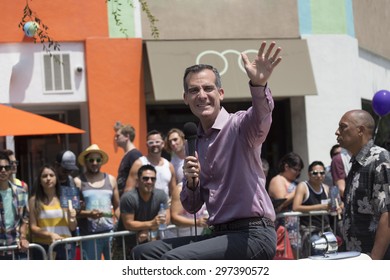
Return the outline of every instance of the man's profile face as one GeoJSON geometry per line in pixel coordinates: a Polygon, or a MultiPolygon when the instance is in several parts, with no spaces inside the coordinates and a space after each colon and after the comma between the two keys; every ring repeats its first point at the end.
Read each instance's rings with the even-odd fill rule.
{"type": "Polygon", "coordinates": [[[337,141],[340,145],[341,147],[346,149],[347,150],[351,151],[356,144],[358,139],[359,139],[360,128],[359,127],[353,119],[351,114],[347,113],[340,120],[338,129],[336,131],[337,141]]]}
{"type": "Polygon", "coordinates": [[[201,120],[205,118],[208,119],[215,120],[220,110],[221,105],[220,104],[224,97],[224,92],[222,88],[218,89],[215,84],[216,78],[214,72],[208,69],[205,69],[198,73],[190,73],[187,77],[188,92],[184,93],[184,103],[189,106],[193,114],[201,120]]]}
{"type": "Polygon", "coordinates": [[[126,136],[122,134],[122,130],[120,129],[118,130],[117,130],[115,134],[114,139],[117,145],[121,147],[121,146],[125,145],[128,139],[128,137],[126,137],[126,136]]]}

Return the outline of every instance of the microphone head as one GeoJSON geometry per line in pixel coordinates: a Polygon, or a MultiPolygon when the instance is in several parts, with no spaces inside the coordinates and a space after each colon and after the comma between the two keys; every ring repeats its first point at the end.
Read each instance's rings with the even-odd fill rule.
{"type": "Polygon", "coordinates": [[[195,123],[191,122],[186,122],[183,128],[183,131],[185,135],[185,139],[187,139],[196,138],[197,134],[197,127],[195,123]]]}

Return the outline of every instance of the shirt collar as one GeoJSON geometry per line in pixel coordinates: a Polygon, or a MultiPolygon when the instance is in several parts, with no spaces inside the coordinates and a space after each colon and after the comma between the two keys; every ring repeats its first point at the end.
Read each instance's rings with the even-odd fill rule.
{"type": "Polygon", "coordinates": [[[359,164],[363,166],[365,162],[368,155],[369,155],[370,149],[374,146],[374,142],[371,138],[371,141],[370,139],[364,147],[363,145],[363,147],[356,156],[351,158],[351,162],[357,161],[359,164]]]}
{"type": "MultiPolygon", "coordinates": [[[[212,125],[211,129],[220,130],[222,129],[227,122],[230,114],[222,107],[215,120],[213,125],[212,125]]],[[[201,124],[199,124],[197,134],[198,132],[198,137],[201,137],[208,133],[203,131],[201,124]]]]}

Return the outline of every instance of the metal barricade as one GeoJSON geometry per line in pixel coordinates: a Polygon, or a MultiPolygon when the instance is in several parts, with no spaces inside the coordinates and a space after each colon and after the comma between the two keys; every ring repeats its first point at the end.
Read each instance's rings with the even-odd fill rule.
{"type": "MultiPolygon", "coordinates": [[[[38,250],[42,253],[42,257],[45,261],[47,259],[47,255],[45,250],[41,245],[34,243],[30,243],[29,245],[29,249],[28,249],[26,254],[27,256],[27,260],[30,260],[30,251],[34,249],[37,250],[38,250]]],[[[15,252],[19,250],[18,246],[16,245],[11,245],[9,246],[0,246],[0,252],[8,251],[12,251],[12,260],[15,260],[15,252]]]]}
{"type": "MultiPolygon", "coordinates": [[[[89,240],[94,240],[95,248],[95,255],[97,250],[97,245],[96,240],[101,239],[113,237],[122,237],[122,243],[123,255],[125,256],[126,247],[125,246],[125,236],[133,235],[136,233],[129,231],[125,231],[113,232],[104,233],[73,237],[65,238],[61,240],[58,240],[52,243],[49,247],[48,256],[51,260],[55,259],[55,255],[54,251],[55,247],[61,244],[68,245],[74,245],[78,244],[80,249],[80,259],[83,260],[83,249],[82,242],[89,240]]],[[[112,244],[110,244],[110,260],[112,255],[112,244]]],[[[66,258],[69,259],[69,255],[66,249],[66,258]]]]}
{"type": "MultiPolygon", "coordinates": [[[[323,232],[324,230],[324,216],[328,216],[330,212],[323,210],[319,211],[299,212],[294,212],[294,211],[278,213],[276,216],[276,219],[284,219],[285,222],[287,217],[297,217],[297,227],[296,229],[298,233],[298,238],[299,238],[298,242],[299,246],[296,247],[296,258],[299,259],[300,257],[300,247],[302,242],[300,234],[300,218],[303,216],[309,216],[309,227],[313,226],[312,225],[312,217],[315,216],[321,216],[322,218],[322,226],[321,228],[323,232]]],[[[286,240],[288,235],[284,233],[284,250],[286,250],[286,240]]],[[[335,217],[334,222],[334,227],[332,228],[336,229],[337,224],[337,220],[335,217]]],[[[287,231],[286,227],[285,229],[285,233],[287,231]]],[[[311,254],[311,249],[309,246],[310,252],[311,254]]]]}
{"type": "MultiPolygon", "coordinates": [[[[73,246],[73,248],[79,247],[80,253],[80,259],[83,260],[83,241],[91,240],[95,240],[95,254],[97,250],[96,244],[96,240],[107,238],[120,238],[122,247],[120,245],[125,261],[126,257],[126,244],[125,240],[126,236],[135,235],[136,233],[131,231],[125,230],[126,231],[110,232],[106,233],[94,234],[82,236],[70,237],[55,241],[49,246],[48,253],[41,245],[34,243],[30,243],[29,248],[27,252],[27,259],[30,259],[31,251],[32,249],[39,250],[42,254],[42,260],[54,260],[56,256],[55,252],[55,248],[61,244],[67,246],[73,246]]],[[[15,259],[15,253],[18,249],[17,245],[13,245],[9,246],[0,246],[0,252],[5,251],[12,251],[12,259],[15,259]]],[[[169,230],[176,236],[178,236],[179,227],[171,224],[166,228],[169,230]]],[[[75,259],[75,256],[70,256],[68,250],[65,249],[66,259],[75,259]]],[[[110,256],[112,256],[112,244],[110,244],[110,256]]],[[[167,236],[170,237],[175,237],[173,236],[167,236]]]]}
{"type": "MultiPolygon", "coordinates": [[[[123,255],[125,261],[126,257],[126,245],[125,238],[126,236],[135,235],[136,233],[132,231],[124,230],[125,231],[112,232],[104,233],[73,237],[65,238],[61,240],[58,240],[52,243],[49,247],[48,254],[48,258],[52,260],[55,259],[55,247],[61,244],[68,245],[74,245],[78,244],[80,252],[80,259],[83,260],[83,241],[91,240],[95,240],[95,256],[97,251],[97,245],[96,240],[101,239],[113,237],[111,238],[121,238],[121,244],[120,248],[121,248],[123,255]]],[[[167,230],[174,232],[179,228],[172,224],[167,226],[167,230]]],[[[110,244],[110,260],[112,256],[112,244],[110,244]]],[[[66,259],[71,259],[68,253],[68,250],[66,250],[66,259]]],[[[174,236],[168,236],[169,238],[174,236]]]]}

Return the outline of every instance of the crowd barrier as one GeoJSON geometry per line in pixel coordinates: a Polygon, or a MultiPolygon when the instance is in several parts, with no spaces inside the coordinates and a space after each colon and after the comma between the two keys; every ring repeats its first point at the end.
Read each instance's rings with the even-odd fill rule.
{"type": "MultiPolygon", "coordinates": [[[[43,260],[47,260],[47,255],[45,250],[41,245],[33,243],[29,243],[29,248],[26,254],[27,256],[26,255],[27,260],[30,260],[31,250],[38,250],[41,252],[43,260]]],[[[11,251],[12,255],[12,259],[15,260],[15,253],[19,250],[17,245],[12,245],[10,246],[0,246],[0,252],[6,252],[11,251]]]]}
{"type": "MultiPolygon", "coordinates": [[[[105,238],[115,238],[117,241],[119,237],[122,244],[121,248],[123,252],[124,259],[126,259],[126,244],[125,240],[126,236],[134,235],[136,233],[126,230],[124,231],[111,232],[66,238],[61,240],[57,240],[50,245],[47,254],[43,247],[38,244],[30,243],[29,249],[27,252],[27,259],[30,259],[30,252],[32,249],[41,251],[44,260],[48,259],[53,261],[55,258],[55,247],[61,244],[75,248],[79,251],[76,256],[68,256],[68,250],[66,250],[66,259],[78,259],[83,260],[83,253],[82,242],[89,240],[95,240],[95,253],[96,251],[96,241],[105,238]]],[[[300,217],[305,216],[309,216],[309,224],[311,227],[312,219],[311,221],[312,216],[322,216],[322,231],[324,228],[324,216],[329,214],[329,212],[325,211],[295,212],[291,211],[292,212],[285,212],[277,214],[276,219],[285,219],[289,217],[298,217],[296,230],[299,232],[300,224],[300,217]]],[[[15,253],[18,249],[16,245],[11,246],[0,246],[0,252],[5,251],[12,251],[12,259],[15,259],[15,253]]],[[[174,234],[176,231],[177,237],[179,234],[179,228],[174,225],[169,225],[167,229],[174,234]]],[[[284,234],[284,249],[286,254],[288,234],[284,234]]],[[[298,245],[296,249],[296,258],[300,259],[300,249],[298,245]]],[[[337,219],[334,219],[334,230],[337,226],[337,219]]],[[[112,241],[110,244],[110,256],[112,256],[112,241]]],[[[167,237],[173,237],[172,235],[167,237]]]]}
{"type": "MultiPolygon", "coordinates": [[[[74,259],[74,258],[78,259],[83,260],[83,255],[81,252],[83,252],[83,241],[93,240],[95,248],[95,256],[97,249],[97,245],[96,241],[100,239],[109,238],[113,238],[117,239],[120,238],[122,246],[121,246],[123,258],[126,259],[126,244],[125,240],[126,236],[135,235],[135,232],[124,230],[126,231],[120,231],[88,235],[84,236],[80,236],[67,238],[53,242],[49,247],[48,254],[48,259],[55,259],[55,247],[61,244],[68,246],[78,247],[77,249],[79,252],[77,252],[75,257],[68,255],[68,250],[66,250],[66,258],[69,259],[74,259]]],[[[174,225],[168,225],[167,230],[174,232],[178,231],[178,227],[174,225]]],[[[112,255],[112,241],[109,241],[110,254],[110,260],[112,255]]],[[[172,237],[170,234],[166,237],[172,237]]]]}
{"type": "MultiPolygon", "coordinates": [[[[73,237],[65,238],[61,240],[54,241],[49,247],[48,252],[40,245],[35,243],[30,243],[29,248],[27,252],[27,260],[30,260],[31,250],[39,250],[42,255],[42,259],[47,260],[54,260],[56,256],[55,251],[56,246],[63,244],[68,248],[73,248],[73,250],[65,250],[66,255],[66,259],[78,259],[83,260],[83,254],[80,252],[83,252],[83,241],[91,240],[95,241],[95,253],[97,249],[96,245],[96,241],[100,239],[107,238],[113,239],[114,237],[117,241],[119,239],[122,245],[121,248],[125,260],[126,258],[126,244],[125,240],[126,236],[134,235],[135,233],[130,231],[124,230],[126,231],[120,231],[88,235],[84,236],[77,236],[73,237]],[[73,256],[69,256],[69,252],[73,252],[75,254],[73,256]]],[[[0,252],[5,251],[11,251],[13,261],[15,258],[15,254],[18,250],[17,245],[13,245],[9,246],[0,246],[0,252]]],[[[171,233],[166,236],[168,237],[172,237],[179,235],[179,228],[174,225],[168,225],[167,230],[171,233]]],[[[110,256],[112,256],[112,241],[110,244],[110,256]]]]}
{"type": "MultiPolygon", "coordinates": [[[[322,218],[322,225],[321,230],[324,231],[324,216],[329,216],[329,212],[324,210],[319,211],[299,212],[294,211],[278,213],[276,217],[277,221],[279,219],[283,219],[285,220],[285,222],[288,217],[297,217],[297,223],[296,230],[299,234],[300,230],[300,217],[307,216],[309,216],[309,225],[311,228],[312,224],[312,217],[315,216],[321,216],[322,218]]],[[[286,255],[288,234],[284,234],[284,255],[286,255]]],[[[295,251],[295,255],[296,259],[300,259],[300,246],[296,246],[295,251]]],[[[337,229],[337,217],[336,215],[334,221],[333,225],[333,229],[337,229]]],[[[311,248],[309,247],[310,248],[310,252],[311,252],[311,248]]],[[[300,239],[300,235],[298,235],[299,237],[300,239]]],[[[301,242],[301,240],[298,241],[301,242]]]]}
{"type": "MultiPolygon", "coordinates": [[[[121,238],[122,242],[123,255],[125,256],[126,247],[125,246],[125,237],[130,235],[134,235],[136,233],[129,231],[125,231],[111,232],[105,233],[93,234],[84,236],[80,236],[67,238],[53,242],[49,247],[48,254],[49,259],[55,259],[55,247],[63,243],[66,246],[73,246],[79,248],[79,253],[77,253],[77,256],[68,256],[68,250],[66,250],[66,259],[73,259],[75,258],[83,260],[83,254],[80,252],[83,252],[83,241],[93,240],[95,245],[95,253],[96,255],[97,245],[96,241],[100,239],[109,238],[121,238]]],[[[112,242],[110,242],[110,260],[112,255],[112,242]]]]}

